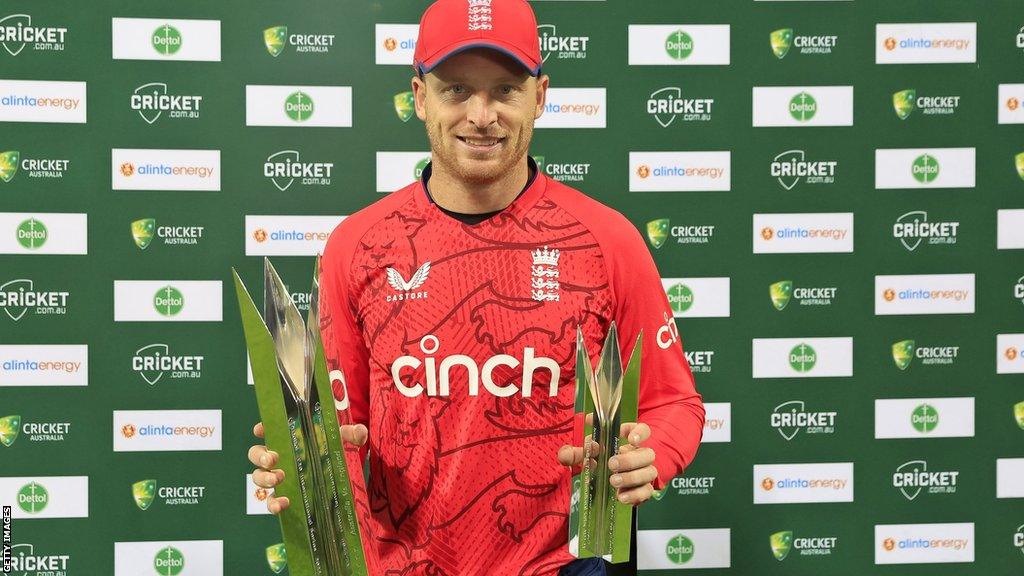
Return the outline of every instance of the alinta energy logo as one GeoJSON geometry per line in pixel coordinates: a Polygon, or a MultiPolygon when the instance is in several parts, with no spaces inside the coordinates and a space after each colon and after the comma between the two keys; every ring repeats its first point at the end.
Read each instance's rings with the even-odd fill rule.
{"type": "Polygon", "coordinates": [[[1021,276],[1016,282],[1013,287],[1013,298],[1024,304],[1024,276],[1021,276]]]}
{"type": "Polygon", "coordinates": [[[555,180],[562,182],[584,182],[589,173],[591,163],[574,163],[556,162],[550,161],[545,155],[532,155],[540,171],[555,180]]]}
{"type": "Polygon", "coordinates": [[[148,163],[136,165],[134,162],[122,162],[119,167],[120,174],[126,178],[130,178],[136,175],[143,176],[162,176],[172,178],[186,176],[184,177],[193,176],[201,178],[210,178],[214,177],[215,171],[215,166],[209,165],[172,165],[164,163],[156,164],[148,163]]]}
{"type": "Polygon", "coordinates": [[[670,219],[666,218],[648,221],[645,226],[647,237],[652,247],[659,249],[671,238],[675,239],[675,244],[707,244],[714,238],[715,225],[671,225],[670,219]]]}
{"type": "Polygon", "coordinates": [[[944,471],[929,470],[926,460],[912,460],[898,466],[892,476],[892,486],[898,489],[907,500],[914,500],[924,491],[929,494],[955,494],[957,490],[959,471],[954,470],[944,471]]]}
{"type": "Polygon", "coordinates": [[[30,311],[36,315],[67,315],[68,298],[70,293],[65,291],[36,291],[34,280],[22,278],[11,280],[0,285],[0,307],[11,320],[19,321],[30,311]]]}
{"type": "Polygon", "coordinates": [[[293,46],[295,53],[314,54],[328,54],[334,46],[335,34],[290,33],[287,25],[278,25],[264,29],[262,35],[265,48],[270,55],[276,58],[282,54],[288,46],[293,46]]]}
{"type": "Polygon", "coordinates": [[[153,567],[157,575],[162,576],[177,576],[183,572],[185,565],[185,557],[181,551],[172,546],[166,546],[155,555],[153,562],[153,567]]]}
{"type": "Polygon", "coordinates": [[[906,120],[918,109],[924,115],[953,115],[959,107],[961,96],[918,96],[916,89],[904,89],[893,94],[892,101],[895,112],[899,119],[906,120]]]}
{"type": "Polygon", "coordinates": [[[950,49],[961,51],[969,49],[971,41],[965,38],[947,38],[937,37],[933,38],[917,37],[912,37],[902,38],[898,40],[895,37],[889,36],[883,41],[883,45],[886,51],[920,49],[950,49]]]}
{"type": "Polygon", "coordinates": [[[9,415],[0,418],[0,446],[11,447],[21,437],[30,442],[62,442],[66,440],[66,436],[70,433],[71,422],[45,421],[23,421],[22,415],[9,415]]]}
{"type": "Polygon", "coordinates": [[[542,24],[537,26],[537,30],[540,42],[540,48],[542,56],[542,61],[546,63],[551,56],[557,59],[567,59],[578,60],[587,59],[589,36],[570,36],[560,35],[554,24],[542,24]]]}
{"type": "Polygon", "coordinates": [[[691,36],[681,29],[671,33],[666,39],[664,46],[667,53],[673,60],[682,61],[687,59],[692,53],[694,49],[694,42],[691,36]]]}
{"type": "Polygon", "coordinates": [[[296,91],[287,96],[284,103],[284,110],[287,116],[292,120],[300,123],[306,121],[313,115],[315,107],[314,103],[309,95],[301,91],[296,91]]]}
{"type": "Polygon", "coordinates": [[[11,182],[19,172],[19,168],[28,178],[64,178],[64,172],[68,170],[70,161],[66,159],[34,158],[23,156],[21,152],[17,150],[0,151],[0,181],[7,183],[11,182]]]}
{"type": "Polygon", "coordinates": [[[675,313],[679,314],[684,313],[691,308],[694,302],[694,293],[688,286],[682,283],[677,283],[667,289],[666,293],[670,306],[675,313]]]}
{"type": "Polygon", "coordinates": [[[282,192],[288,190],[297,179],[302,186],[328,186],[332,183],[333,162],[303,162],[299,150],[281,150],[268,156],[263,165],[263,176],[270,179],[276,188],[282,192]]]}
{"type": "Polygon", "coordinates": [[[807,122],[814,118],[818,110],[818,103],[812,95],[806,92],[800,92],[791,98],[789,105],[789,112],[792,118],[800,122],[807,122]]]}
{"type": "Polygon", "coordinates": [[[915,430],[922,434],[926,434],[931,432],[939,425],[939,414],[935,408],[928,404],[920,404],[914,408],[911,414],[911,424],[915,430]]]}
{"type": "Polygon", "coordinates": [[[646,164],[642,164],[637,167],[636,172],[641,179],[646,179],[649,177],[661,178],[668,177],[688,177],[707,178],[716,180],[724,175],[725,169],[721,167],[699,166],[671,166],[669,165],[652,167],[646,164]]]}
{"type": "Polygon", "coordinates": [[[769,292],[770,300],[775,310],[783,311],[794,298],[800,306],[831,306],[837,294],[838,287],[810,287],[794,286],[794,282],[790,280],[782,280],[769,285],[769,292]]]}
{"type": "Polygon", "coordinates": [[[254,230],[252,234],[255,241],[261,244],[268,241],[281,242],[326,242],[330,233],[318,230],[312,231],[306,231],[298,228],[284,229],[277,229],[269,232],[263,227],[254,230]]]}
{"type": "Polygon", "coordinates": [[[898,217],[892,228],[893,238],[898,239],[905,249],[911,252],[915,250],[925,241],[930,245],[955,245],[957,242],[959,222],[953,221],[940,221],[930,222],[927,211],[910,211],[898,217]]]}
{"type": "Polygon", "coordinates": [[[122,437],[129,440],[137,437],[183,437],[191,439],[200,438],[208,438],[214,436],[216,432],[215,427],[206,425],[197,426],[146,425],[139,428],[132,423],[127,423],[122,425],[120,430],[122,437]]]}
{"type": "Polygon", "coordinates": [[[687,563],[692,559],[695,552],[694,544],[691,539],[681,533],[669,539],[665,550],[666,556],[671,563],[678,565],[683,565],[687,563]]]}
{"type": "Polygon", "coordinates": [[[838,36],[834,35],[801,35],[795,34],[793,28],[783,28],[770,33],[770,45],[773,53],[777,59],[784,59],[794,46],[798,49],[800,54],[813,54],[820,55],[831,54],[836,45],[838,36]]]}
{"type": "Polygon", "coordinates": [[[164,24],[152,32],[151,39],[151,44],[155,51],[160,54],[165,56],[174,55],[181,49],[183,41],[180,31],[175,27],[168,24],[164,24]]]}
{"type": "Polygon", "coordinates": [[[393,96],[393,103],[396,114],[403,123],[408,122],[415,114],[415,104],[413,92],[408,91],[398,93],[393,96]]]}
{"type": "Polygon", "coordinates": [[[17,242],[24,248],[30,250],[35,250],[40,248],[45,244],[49,237],[48,229],[43,222],[35,218],[30,218],[21,222],[17,227],[15,232],[17,242]]]}
{"type": "Polygon", "coordinates": [[[138,508],[143,511],[148,510],[157,498],[166,506],[199,505],[205,498],[205,486],[159,486],[157,479],[145,479],[132,484],[131,491],[133,500],[138,508]]]}
{"type": "Polygon", "coordinates": [[[682,122],[706,122],[712,120],[712,112],[714,99],[708,98],[684,98],[681,87],[663,87],[652,92],[646,102],[646,112],[655,119],[661,127],[668,128],[679,116],[682,122]]]}
{"type": "Polygon", "coordinates": [[[787,441],[791,441],[802,431],[806,434],[833,434],[835,431],[837,411],[815,411],[807,410],[805,402],[801,400],[792,400],[781,404],[775,407],[770,417],[770,426],[774,429],[787,441]]]}
{"type": "Polygon", "coordinates": [[[151,386],[159,382],[165,375],[172,380],[181,380],[186,379],[193,380],[201,378],[205,357],[201,355],[187,355],[171,354],[169,345],[165,343],[153,343],[136,350],[131,359],[131,369],[138,374],[145,382],[151,386]]]}
{"type": "Polygon", "coordinates": [[[161,239],[163,245],[174,246],[197,246],[203,238],[205,227],[201,226],[157,225],[156,218],[142,218],[132,222],[130,228],[132,237],[136,246],[141,250],[146,250],[155,238],[161,239]]]}
{"type": "Polygon", "coordinates": [[[44,486],[34,481],[33,481],[20,488],[17,494],[17,504],[23,511],[29,514],[37,514],[43,511],[49,503],[49,493],[44,486]]]}
{"type": "Polygon", "coordinates": [[[801,343],[791,349],[789,353],[788,361],[790,366],[795,372],[802,373],[807,373],[813,370],[817,362],[817,356],[815,350],[810,346],[805,343],[801,343]]]}
{"type": "Polygon", "coordinates": [[[712,368],[713,358],[715,354],[715,350],[686,350],[684,354],[689,365],[693,373],[712,373],[712,368]]]}
{"type": "Polygon", "coordinates": [[[141,85],[134,89],[129,102],[131,110],[138,112],[141,118],[149,124],[153,124],[166,113],[166,118],[177,119],[196,119],[200,118],[201,105],[204,97],[200,95],[185,95],[169,93],[168,84],[163,82],[152,82],[141,85]]]}
{"type": "Polygon", "coordinates": [[[273,573],[278,574],[283,572],[287,565],[287,561],[286,548],[284,543],[280,543],[267,547],[265,553],[268,566],[273,573]]]}
{"type": "Polygon", "coordinates": [[[953,365],[958,357],[959,346],[917,346],[915,340],[909,339],[891,344],[892,358],[897,368],[901,371],[908,370],[916,357],[922,365],[931,366],[941,365],[946,366],[953,365]]]}
{"type": "Polygon", "coordinates": [[[64,27],[42,26],[32,26],[32,16],[28,14],[11,14],[0,19],[0,43],[6,52],[12,56],[17,56],[27,47],[34,51],[63,51],[65,47],[66,37],[68,29],[64,27]]]}
{"type": "Polygon", "coordinates": [[[156,311],[161,315],[169,317],[177,315],[184,309],[185,303],[183,294],[175,287],[168,285],[158,290],[153,297],[153,305],[156,311]]]}
{"type": "Polygon", "coordinates": [[[920,288],[910,288],[897,291],[892,288],[887,288],[883,290],[882,297],[887,302],[892,302],[896,300],[920,300],[943,301],[950,301],[961,302],[970,297],[970,291],[961,289],[947,290],[936,290],[920,288]]]}
{"type": "Polygon", "coordinates": [[[831,555],[837,545],[838,537],[795,537],[793,531],[787,530],[771,534],[769,538],[769,544],[773,555],[778,561],[782,562],[789,556],[791,551],[795,549],[800,556],[810,556],[831,555]]]}
{"type": "Polygon", "coordinates": [[[792,190],[798,183],[803,182],[807,184],[834,184],[838,162],[833,160],[821,160],[813,161],[807,160],[807,155],[805,151],[800,149],[794,149],[785,151],[775,156],[770,165],[770,175],[777,179],[778,183],[786,190],[792,190]]]}

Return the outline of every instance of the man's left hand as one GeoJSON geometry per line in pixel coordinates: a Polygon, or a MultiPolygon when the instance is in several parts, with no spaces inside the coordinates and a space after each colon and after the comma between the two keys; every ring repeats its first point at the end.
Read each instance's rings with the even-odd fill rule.
{"type": "Polygon", "coordinates": [[[609,467],[612,472],[610,479],[612,486],[617,489],[617,497],[621,502],[636,505],[641,504],[652,497],[654,490],[652,483],[658,478],[658,472],[654,465],[655,454],[652,448],[642,446],[652,433],[648,425],[641,423],[622,423],[619,436],[628,437],[628,444],[620,445],[618,453],[609,460],[609,467]]]}

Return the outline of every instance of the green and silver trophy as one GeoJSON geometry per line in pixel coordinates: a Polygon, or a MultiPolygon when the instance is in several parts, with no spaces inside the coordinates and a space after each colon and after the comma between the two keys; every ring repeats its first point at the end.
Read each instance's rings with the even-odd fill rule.
{"type": "Polygon", "coordinates": [[[232,270],[238,297],[260,415],[264,425],[266,446],[280,455],[279,467],[285,472],[285,481],[276,487],[275,496],[288,496],[291,505],[279,514],[284,546],[273,546],[268,551],[268,562],[277,573],[283,570],[285,559],[291,576],[364,576],[368,574],[345,455],[319,327],[319,256],[314,272],[308,317],[305,324],[284,284],[267,258],[264,262],[264,313],[262,317],[236,271],[232,270]]]}
{"type": "Polygon", "coordinates": [[[637,418],[642,332],[638,337],[627,365],[623,371],[616,324],[612,322],[602,348],[596,370],[592,368],[581,330],[577,329],[575,412],[584,415],[584,436],[576,441],[582,443],[584,454],[582,472],[573,481],[570,507],[569,538],[570,551],[579,558],[603,557],[614,564],[629,561],[632,532],[632,506],[619,501],[610,480],[609,460],[628,439],[618,436],[622,422],[635,422],[637,418]]]}

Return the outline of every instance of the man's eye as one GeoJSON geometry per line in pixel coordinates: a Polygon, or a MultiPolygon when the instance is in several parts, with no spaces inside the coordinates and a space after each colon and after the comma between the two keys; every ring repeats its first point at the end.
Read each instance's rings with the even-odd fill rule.
{"type": "Polygon", "coordinates": [[[506,95],[511,94],[514,90],[512,86],[508,85],[505,85],[500,88],[501,94],[506,95]]]}
{"type": "Polygon", "coordinates": [[[449,89],[452,93],[457,94],[463,94],[465,91],[465,87],[462,85],[457,84],[450,87],[449,89]]]}

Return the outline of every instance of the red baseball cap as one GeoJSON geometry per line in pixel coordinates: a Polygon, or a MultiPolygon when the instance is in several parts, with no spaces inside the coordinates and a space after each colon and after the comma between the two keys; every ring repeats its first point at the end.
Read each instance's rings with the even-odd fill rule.
{"type": "Polygon", "coordinates": [[[427,73],[450,56],[474,48],[489,48],[504,53],[517,61],[533,76],[539,76],[542,62],[536,19],[531,6],[525,0],[437,0],[425,10],[420,22],[417,42],[414,55],[414,67],[421,73],[427,73]]]}

